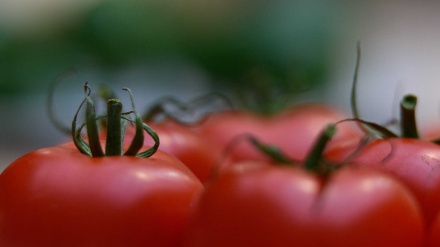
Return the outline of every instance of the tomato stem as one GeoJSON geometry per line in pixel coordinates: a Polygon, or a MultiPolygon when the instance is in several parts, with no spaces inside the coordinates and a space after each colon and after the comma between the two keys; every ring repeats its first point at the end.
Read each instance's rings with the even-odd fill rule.
{"type": "Polygon", "coordinates": [[[315,144],[305,160],[304,166],[306,170],[317,172],[320,172],[320,162],[322,158],[322,155],[327,144],[329,142],[336,132],[336,125],[334,124],[328,124],[324,130],[318,138],[315,144]]]}
{"type": "Polygon", "coordinates": [[[401,108],[401,128],[402,134],[401,132],[402,137],[410,138],[414,138],[418,139],[419,137],[416,122],[415,110],[417,103],[417,98],[415,95],[409,94],[405,95],[401,102],[400,106],[401,108]]]}
{"type": "Polygon", "coordinates": [[[105,156],[118,156],[122,155],[122,143],[123,139],[122,134],[122,126],[121,122],[122,116],[122,102],[118,99],[109,99],[107,103],[107,124],[106,147],[105,156]]]}

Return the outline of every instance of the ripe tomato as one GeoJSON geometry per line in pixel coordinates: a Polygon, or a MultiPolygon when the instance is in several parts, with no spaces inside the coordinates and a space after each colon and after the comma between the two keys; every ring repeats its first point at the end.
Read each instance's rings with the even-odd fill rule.
{"type": "Polygon", "coordinates": [[[440,214],[438,214],[434,220],[428,232],[427,239],[427,247],[436,247],[440,246],[440,214]]]}
{"type": "MultiPolygon", "coordinates": [[[[245,111],[233,111],[216,113],[211,116],[197,128],[201,135],[212,143],[216,145],[219,150],[224,150],[232,141],[235,138],[241,134],[250,134],[265,143],[277,146],[288,156],[293,159],[299,160],[303,160],[321,131],[328,123],[334,123],[343,119],[347,118],[344,113],[329,106],[316,104],[306,104],[272,116],[263,116],[245,111]]],[[[337,126],[337,134],[328,145],[330,147],[333,145],[343,145],[345,141],[354,139],[359,140],[363,134],[354,123],[342,123],[337,126]]],[[[248,159],[261,160],[267,160],[267,158],[258,151],[250,143],[242,142],[234,147],[230,155],[237,160],[244,160],[248,159]]]]}
{"type": "MultiPolygon", "coordinates": [[[[208,179],[212,172],[220,161],[221,155],[220,151],[216,149],[214,145],[199,134],[194,132],[189,128],[171,120],[158,123],[147,123],[153,129],[154,129],[160,138],[160,144],[159,149],[175,156],[179,159],[203,182],[204,182],[208,179]]],[[[148,146],[153,146],[153,140],[147,137],[143,143],[148,146]]],[[[128,141],[131,139],[127,137],[128,141]]]]}
{"type": "MultiPolygon", "coordinates": [[[[432,222],[440,209],[440,147],[430,142],[411,138],[389,138],[385,139],[376,139],[360,149],[350,161],[350,165],[354,165],[373,168],[388,172],[401,180],[414,194],[420,203],[428,225],[432,222]]],[[[325,156],[334,161],[339,161],[346,157],[352,152],[353,148],[343,148],[337,147],[331,150],[328,150],[325,156]]]]}
{"type": "Polygon", "coordinates": [[[384,246],[403,247],[422,246],[424,239],[424,228],[421,214],[416,201],[410,192],[396,180],[384,173],[366,169],[344,168],[331,175],[327,180],[309,172],[292,167],[261,165],[247,163],[233,166],[226,169],[206,186],[193,212],[185,243],[186,247],[214,247],[271,246],[275,247],[296,246],[309,247],[384,246]]]}
{"type": "Polygon", "coordinates": [[[62,246],[101,246],[105,247],[118,246],[178,246],[181,241],[184,227],[187,223],[188,213],[195,197],[202,188],[201,183],[178,159],[166,153],[159,151],[149,158],[141,158],[133,156],[90,157],[81,153],[75,149],[73,143],[41,149],[25,155],[15,161],[0,174],[0,246],[16,247],[31,246],[57,247],[62,246]]]}

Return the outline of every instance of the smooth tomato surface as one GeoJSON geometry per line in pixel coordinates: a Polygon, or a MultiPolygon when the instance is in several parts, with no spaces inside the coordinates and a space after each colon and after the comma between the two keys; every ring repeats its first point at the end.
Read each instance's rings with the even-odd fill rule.
{"type": "Polygon", "coordinates": [[[436,247],[440,246],[440,214],[438,214],[434,220],[428,232],[427,241],[427,247],[436,247]]]}
{"type": "Polygon", "coordinates": [[[187,247],[222,247],[226,246],[281,247],[290,246],[313,247],[342,247],[351,246],[356,247],[387,246],[400,247],[422,246],[424,239],[424,228],[420,211],[412,194],[399,182],[386,174],[364,169],[345,168],[333,174],[325,185],[320,177],[302,170],[284,167],[276,167],[264,165],[235,165],[222,173],[206,187],[193,213],[188,235],[185,242],[187,247]]]}
{"type": "MultiPolygon", "coordinates": [[[[390,138],[388,139],[378,139],[373,141],[362,148],[359,151],[350,161],[350,165],[354,165],[373,168],[387,172],[395,176],[407,186],[414,194],[420,204],[426,219],[428,225],[433,221],[440,209],[440,147],[427,141],[405,138],[390,138]]],[[[347,156],[353,149],[336,148],[326,153],[326,157],[333,160],[340,160],[347,156]]]]}
{"type": "Polygon", "coordinates": [[[0,246],[16,247],[87,246],[101,247],[118,246],[179,246],[183,230],[187,223],[188,212],[196,195],[200,192],[202,186],[198,179],[176,158],[160,151],[149,158],[140,158],[124,156],[116,156],[93,158],[79,153],[71,144],[37,150],[21,157],[6,168],[0,176],[0,246]]]}
{"type": "MultiPolygon", "coordinates": [[[[333,123],[348,118],[344,113],[330,106],[315,104],[308,104],[293,108],[281,113],[271,116],[263,116],[244,111],[235,111],[216,113],[209,117],[198,129],[205,138],[217,146],[218,149],[223,150],[229,145],[234,138],[244,133],[249,133],[264,143],[275,145],[282,149],[290,158],[303,161],[318,136],[328,123],[333,123]]],[[[359,140],[363,134],[354,123],[342,123],[337,126],[337,133],[328,145],[330,147],[333,145],[343,145],[347,141],[359,140]]],[[[268,160],[265,156],[249,143],[244,141],[236,145],[232,150],[231,155],[237,160],[245,160],[249,159],[258,160],[268,160]]]]}
{"type": "MultiPolygon", "coordinates": [[[[160,138],[160,144],[159,149],[175,156],[179,159],[204,183],[210,176],[213,171],[221,160],[221,152],[210,142],[203,136],[191,130],[191,129],[176,122],[169,121],[158,123],[149,123],[147,124],[156,131],[160,138]]],[[[150,146],[154,143],[150,138],[145,138],[145,145],[150,146]]]]}

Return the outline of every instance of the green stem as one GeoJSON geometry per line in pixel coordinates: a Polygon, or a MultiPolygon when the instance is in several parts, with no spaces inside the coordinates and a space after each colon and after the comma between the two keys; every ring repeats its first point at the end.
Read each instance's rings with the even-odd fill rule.
{"type": "Polygon", "coordinates": [[[118,156],[122,155],[122,149],[123,151],[122,142],[122,126],[121,122],[122,112],[122,105],[120,99],[109,99],[107,103],[107,124],[106,147],[106,151],[105,156],[118,156]]]}
{"type": "Polygon", "coordinates": [[[417,98],[415,95],[409,94],[407,96],[406,94],[400,104],[401,108],[401,123],[402,137],[410,138],[414,138],[418,139],[419,137],[416,122],[415,110],[417,103],[417,98]]]}
{"type": "Polygon", "coordinates": [[[328,124],[322,133],[318,138],[310,153],[308,155],[305,161],[304,166],[306,170],[312,171],[319,172],[320,166],[320,161],[325,148],[328,142],[329,142],[336,132],[336,125],[334,124],[328,124]]]}

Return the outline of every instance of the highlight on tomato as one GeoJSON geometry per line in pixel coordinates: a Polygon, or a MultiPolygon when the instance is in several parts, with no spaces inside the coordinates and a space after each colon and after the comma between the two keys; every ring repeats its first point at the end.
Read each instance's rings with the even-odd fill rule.
{"type": "Polygon", "coordinates": [[[366,246],[423,247],[425,230],[423,219],[418,203],[411,192],[395,178],[377,170],[346,166],[340,168],[321,162],[321,155],[329,138],[333,135],[335,127],[330,125],[320,137],[304,163],[297,167],[290,164],[272,165],[262,161],[245,161],[226,168],[207,184],[191,214],[190,224],[185,240],[185,247],[264,246],[284,247],[289,246],[316,247],[366,246]]]}
{"type": "Polygon", "coordinates": [[[104,116],[96,116],[93,101],[89,98],[90,90],[86,84],[85,89],[85,98],[81,105],[86,104],[86,123],[77,128],[76,123],[78,111],[75,115],[72,127],[73,142],[37,150],[20,157],[6,168],[0,175],[0,246],[16,247],[31,246],[57,247],[62,246],[95,246],[99,247],[124,246],[179,246],[182,240],[190,209],[203,186],[190,170],[175,157],[157,149],[159,145],[159,139],[154,131],[144,123],[134,109],[135,120],[129,118],[128,113],[123,113],[120,100],[108,100],[108,114],[104,116]],[[132,144],[125,148],[122,142],[121,126],[126,122],[135,122],[136,132],[132,144]],[[98,136],[96,121],[104,117],[108,118],[108,131],[105,150],[101,147],[102,141],[98,136]],[[155,144],[144,151],[139,150],[143,148],[144,130],[155,140],[155,144]],[[81,128],[87,128],[88,144],[82,137],[81,128]]]}

